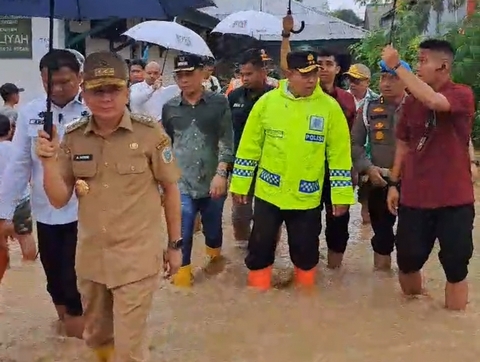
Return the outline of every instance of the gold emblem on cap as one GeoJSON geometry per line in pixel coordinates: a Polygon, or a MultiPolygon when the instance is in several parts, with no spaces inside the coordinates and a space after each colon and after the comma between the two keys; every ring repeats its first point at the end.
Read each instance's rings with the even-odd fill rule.
{"type": "Polygon", "coordinates": [[[94,76],[97,77],[113,77],[115,74],[115,69],[113,68],[98,68],[94,69],[94,76]]]}
{"type": "Polygon", "coordinates": [[[378,140],[383,140],[384,138],[384,133],[381,131],[379,131],[375,133],[375,139],[378,140]]]}
{"type": "Polygon", "coordinates": [[[138,149],[138,144],[136,143],[131,143],[129,146],[131,150],[135,150],[138,149]]]}
{"type": "Polygon", "coordinates": [[[314,60],[314,58],[313,54],[309,54],[307,57],[307,60],[310,61],[314,60]]]}
{"type": "Polygon", "coordinates": [[[78,198],[86,195],[89,193],[90,189],[89,185],[88,184],[85,180],[80,179],[75,182],[75,192],[78,198]]]}

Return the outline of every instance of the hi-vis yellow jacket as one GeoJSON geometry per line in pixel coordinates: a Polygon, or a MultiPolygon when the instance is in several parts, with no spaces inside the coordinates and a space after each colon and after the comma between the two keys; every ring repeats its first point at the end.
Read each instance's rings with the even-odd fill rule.
{"type": "Polygon", "coordinates": [[[255,184],[255,196],[282,209],[305,210],[319,206],[325,173],[326,160],[330,170],[330,177],[332,201],[334,205],[354,205],[354,193],[352,185],[351,170],[352,166],[350,136],[346,119],[340,106],[333,98],[323,92],[318,85],[311,97],[296,98],[287,90],[287,81],[281,81],[280,87],[267,93],[259,99],[251,111],[244,130],[236,156],[230,190],[234,194],[247,195],[252,183],[256,168],[258,167],[257,178],[255,184]]]}

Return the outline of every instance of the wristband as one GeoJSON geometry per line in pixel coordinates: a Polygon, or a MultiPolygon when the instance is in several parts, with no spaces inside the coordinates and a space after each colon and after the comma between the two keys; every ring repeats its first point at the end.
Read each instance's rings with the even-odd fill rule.
{"type": "Polygon", "coordinates": [[[281,36],[282,34],[282,38],[289,38],[291,34],[286,32],[282,31],[281,36]]]}
{"type": "Polygon", "coordinates": [[[392,68],[393,71],[395,71],[401,66],[402,66],[401,62],[400,61],[397,65],[392,68]]]}

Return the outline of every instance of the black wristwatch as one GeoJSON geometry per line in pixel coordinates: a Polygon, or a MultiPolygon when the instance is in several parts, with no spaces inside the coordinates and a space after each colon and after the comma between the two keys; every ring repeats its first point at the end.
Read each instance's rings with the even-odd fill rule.
{"type": "Polygon", "coordinates": [[[387,180],[387,183],[388,187],[394,187],[399,188],[400,183],[398,182],[400,181],[397,181],[387,180]]]}
{"type": "Polygon", "coordinates": [[[183,239],[181,238],[174,241],[169,241],[168,244],[168,249],[175,250],[180,250],[182,248],[183,244],[183,239]]]}
{"type": "Polygon", "coordinates": [[[282,31],[281,36],[282,34],[282,38],[290,38],[290,35],[292,34],[282,31]]]}

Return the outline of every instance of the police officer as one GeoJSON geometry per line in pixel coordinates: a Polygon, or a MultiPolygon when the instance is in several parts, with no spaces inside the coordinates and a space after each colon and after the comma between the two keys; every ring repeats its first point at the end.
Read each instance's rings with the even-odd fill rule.
{"type": "Polygon", "coordinates": [[[312,286],[315,281],[315,268],[319,259],[319,229],[321,190],[324,181],[325,161],[329,163],[330,171],[331,193],[334,215],[339,216],[345,214],[354,200],[351,176],[351,157],[349,128],[341,107],[333,98],[322,92],[318,84],[318,63],[313,52],[290,52],[287,57],[288,71],[286,80],[281,82],[279,88],[266,93],[254,106],[248,118],[236,156],[230,190],[238,203],[246,203],[255,172],[258,166],[255,188],[254,224],[248,246],[248,254],[245,261],[249,269],[248,284],[253,287],[264,290],[271,286],[272,266],[274,262],[278,229],[284,221],[287,229],[290,255],[295,268],[295,283],[302,286],[312,286]]]}
{"type": "MultiPolygon", "coordinates": [[[[262,57],[262,52],[258,49],[249,49],[243,55],[240,65],[240,72],[242,77],[243,85],[231,92],[228,96],[232,116],[234,137],[234,152],[237,151],[247,119],[255,103],[267,92],[276,88],[266,82],[266,71],[262,57]]],[[[250,226],[253,214],[253,204],[251,198],[246,204],[232,203],[232,223],[236,242],[238,247],[246,247],[250,233],[250,226]]]]}
{"type": "Polygon", "coordinates": [[[155,119],[145,116],[130,114],[126,107],[128,99],[128,70],[125,62],[115,53],[100,52],[90,54],[85,61],[83,91],[85,103],[89,106],[93,116],[84,117],[68,125],[64,139],[60,147],[55,132],[52,140],[41,130],[35,148],[45,171],[43,184],[50,203],[57,208],[64,207],[74,191],[79,200],[79,238],[76,263],[78,283],[85,309],[85,327],[84,338],[88,346],[94,349],[99,361],[118,362],[147,361],[145,345],[146,323],[162,264],[162,249],[159,238],[163,231],[158,221],[162,209],[158,184],[162,187],[165,197],[165,209],[169,239],[167,257],[172,274],[181,266],[180,194],[176,183],[180,175],[174,159],[169,138],[155,119]]]}
{"type": "MultiPolygon", "coordinates": [[[[394,70],[389,69],[382,60],[380,63],[381,75],[379,86],[382,95],[377,99],[367,99],[359,111],[352,130],[352,156],[355,168],[362,175],[368,189],[368,209],[374,234],[371,241],[374,254],[374,268],[378,270],[391,270],[391,254],[394,248],[395,235],[393,229],[396,219],[394,215],[389,212],[386,201],[387,195],[387,180],[394,161],[395,145],[395,128],[403,102],[406,96],[405,85],[398,77],[394,70]]],[[[402,61],[403,67],[410,70],[410,66],[402,61]]]]}

